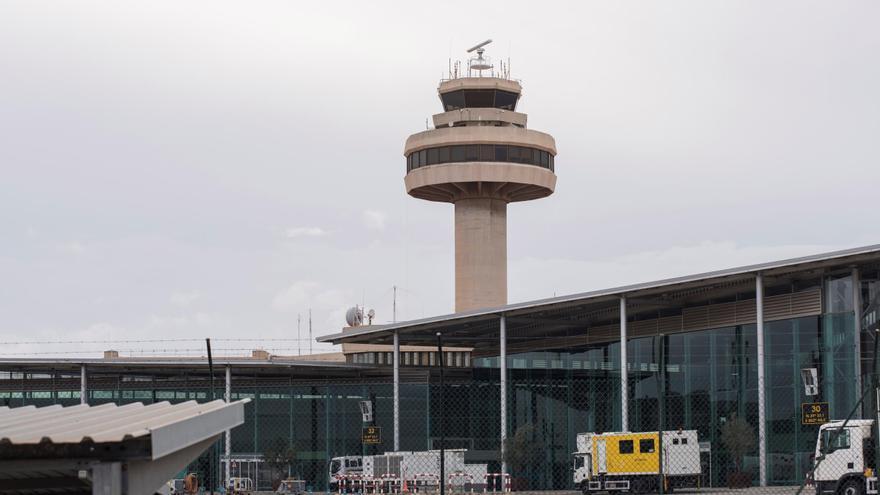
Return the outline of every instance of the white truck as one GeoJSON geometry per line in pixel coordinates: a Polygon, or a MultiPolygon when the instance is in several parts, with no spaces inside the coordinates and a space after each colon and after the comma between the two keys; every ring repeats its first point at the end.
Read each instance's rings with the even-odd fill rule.
{"type": "MultiPolygon", "coordinates": [[[[331,459],[328,473],[331,491],[358,491],[367,484],[381,483],[386,489],[401,489],[404,482],[411,486],[422,485],[437,486],[440,478],[440,450],[416,451],[390,452],[378,455],[335,457],[331,459]]],[[[458,486],[469,484],[476,487],[484,485],[487,472],[487,464],[469,464],[465,462],[466,449],[449,449],[444,451],[446,483],[458,486]]]]}
{"type": "Polygon", "coordinates": [[[675,488],[699,486],[701,472],[699,444],[696,430],[663,431],[662,442],[662,477],[660,473],[661,469],[660,436],[657,431],[645,432],[579,433],[577,437],[573,470],[574,484],[585,494],[601,491],[626,491],[640,493],[657,490],[661,481],[668,492],[675,488]]]}
{"type": "Polygon", "coordinates": [[[844,425],[844,421],[833,421],[820,426],[815,449],[812,477],[816,488],[816,495],[830,494],[847,495],[877,494],[876,455],[876,444],[874,432],[875,420],[850,420],[844,425]]]}

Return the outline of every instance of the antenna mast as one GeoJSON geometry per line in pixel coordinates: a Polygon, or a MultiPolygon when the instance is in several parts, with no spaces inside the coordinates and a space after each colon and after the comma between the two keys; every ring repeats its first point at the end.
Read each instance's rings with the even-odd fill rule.
{"type": "Polygon", "coordinates": [[[297,318],[297,339],[298,351],[298,355],[301,355],[301,314],[298,313],[297,318]]]}
{"type": "Polygon", "coordinates": [[[471,77],[472,75],[471,71],[475,69],[478,73],[478,77],[482,77],[482,70],[489,70],[493,68],[491,61],[488,57],[484,58],[483,55],[484,51],[484,47],[492,42],[492,39],[488,39],[483,42],[476,45],[467,50],[467,54],[476,51],[477,57],[469,59],[468,64],[468,76],[471,77]]]}
{"type": "Polygon", "coordinates": [[[309,309],[308,325],[309,337],[309,353],[311,356],[312,352],[312,312],[310,307],[309,309]]]}

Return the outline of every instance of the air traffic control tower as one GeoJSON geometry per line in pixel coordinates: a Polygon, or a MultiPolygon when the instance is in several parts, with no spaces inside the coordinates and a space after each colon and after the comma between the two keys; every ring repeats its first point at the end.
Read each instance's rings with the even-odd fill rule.
{"type": "Polygon", "coordinates": [[[444,112],[432,116],[435,128],[411,135],[407,140],[404,152],[407,163],[405,181],[407,193],[416,198],[455,204],[455,311],[459,312],[507,304],[507,204],[547,197],[554,192],[556,177],[554,172],[555,142],[551,135],[527,128],[527,114],[515,111],[523,90],[519,82],[510,78],[509,63],[496,69],[489,58],[483,56],[487,41],[467,51],[478,55],[468,60],[466,77],[457,62],[450,70],[449,79],[443,80],[438,89],[444,112]]]}

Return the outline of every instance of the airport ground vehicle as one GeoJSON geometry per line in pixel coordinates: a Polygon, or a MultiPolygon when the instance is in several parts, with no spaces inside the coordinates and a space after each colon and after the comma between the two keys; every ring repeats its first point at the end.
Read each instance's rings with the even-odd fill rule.
{"type": "Polygon", "coordinates": [[[877,494],[876,455],[877,443],[875,437],[875,420],[850,420],[844,425],[844,421],[834,421],[820,425],[815,451],[814,469],[812,474],[817,495],[829,494],[850,495],[877,494]]]}
{"type": "Polygon", "coordinates": [[[662,481],[667,492],[680,487],[696,487],[699,483],[701,472],[698,436],[695,430],[664,431],[662,438],[662,458],[658,432],[636,432],[582,433],[577,435],[577,450],[574,454],[574,483],[584,494],[600,491],[629,491],[637,493],[656,490],[662,481]],[[662,459],[662,477],[660,472],[662,459]]]}
{"type": "Polygon", "coordinates": [[[275,492],[276,494],[291,495],[300,495],[306,493],[306,482],[303,480],[288,478],[289,479],[282,480],[275,492]]]}
{"type": "Polygon", "coordinates": [[[199,492],[199,483],[197,475],[194,473],[189,473],[183,478],[172,479],[167,483],[170,495],[192,495],[199,492]]]}
{"type": "MultiPolygon", "coordinates": [[[[407,487],[428,486],[438,487],[440,476],[440,450],[422,451],[388,452],[378,455],[333,457],[330,462],[329,475],[331,491],[345,491],[394,490],[400,491],[406,482],[407,487]]],[[[487,464],[470,464],[465,462],[466,449],[450,449],[444,451],[446,484],[456,486],[465,486],[482,489],[486,482],[487,464]]]]}
{"type": "Polygon", "coordinates": [[[227,493],[231,495],[250,495],[254,490],[254,483],[250,478],[244,477],[231,477],[228,482],[227,487],[227,493]]]}

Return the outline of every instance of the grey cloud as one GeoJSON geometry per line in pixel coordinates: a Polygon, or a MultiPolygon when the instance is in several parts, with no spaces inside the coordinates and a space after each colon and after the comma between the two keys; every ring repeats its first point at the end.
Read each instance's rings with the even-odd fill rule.
{"type": "Polygon", "coordinates": [[[880,148],[880,66],[872,62],[880,48],[877,2],[723,2],[677,1],[652,4],[452,2],[440,10],[396,3],[327,2],[323,4],[214,2],[163,3],[49,2],[15,0],[0,4],[0,172],[0,334],[5,338],[101,334],[132,338],[148,335],[163,321],[163,336],[293,336],[296,314],[314,303],[316,334],[338,331],[345,307],[363,303],[376,308],[379,322],[391,320],[391,286],[399,285],[399,319],[449,312],[452,307],[452,207],[409,199],[403,189],[403,141],[440,108],[435,89],[450,56],[464,59],[463,49],[491,35],[490,55],[511,60],[513,75],[523,80],[530,127],[554,133],[559,147],[557,194],[509,209],[510,299],[519,300],[823,250],[878,241],[872,230],[880,148]],[[303,279],[321,285],[279,311],[272,305],[281,292],[303,279]],[[197,308],[170,305],[169,294],[202,288],[197,308]],[[462,12],[475,19],[491,19],[490,28],[460,21],[462,12]],[[381,222],[366,222],[366,210],[383,213],[381,222]]]}

